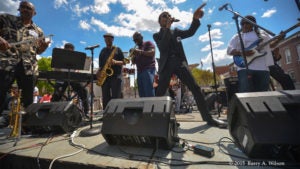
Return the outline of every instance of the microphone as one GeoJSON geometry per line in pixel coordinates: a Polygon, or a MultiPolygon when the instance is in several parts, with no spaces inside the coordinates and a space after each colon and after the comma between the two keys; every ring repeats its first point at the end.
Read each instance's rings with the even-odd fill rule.
{"type": "Polygon", "coordinates": [[[97,45],[86,47],[85,50],[90,50],[96,48],[97,48],[101,45],[98,44],[97,45]]]}
{"type": "Polygon", "coordinates": [[[172,22],[179,22],[180,20],[179,19],[171,18],[172,22]]]}
{"type": "Polygon", "coordinates": [[[223,5],[219,8],[219,11],[221,11],[225,8],[228,7],[226,6],[230,4],[228,3],[227,3],[223,5]]]}

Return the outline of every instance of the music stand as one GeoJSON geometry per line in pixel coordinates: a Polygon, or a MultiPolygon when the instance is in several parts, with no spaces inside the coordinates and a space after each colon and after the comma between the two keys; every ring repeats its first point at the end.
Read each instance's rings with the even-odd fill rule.
{"type": "Polygon", "coordinates": [[[71,69],[82,70],[84,69],[86,57],[86,54],[82,52],[73,51],[59,48],[53,48],[51,66],[52,68],[65,69],[69,70],[68,71],[68,76],[67,80],[68,84],[68,101],[72,100],[71,99],[70,94],[70,71],[71,69]]]}
{"type": "Polygon", "coordinates": [[[67,69],[71,69],[84,70],[85,62],[86,58],[86,54],[82,52],[72,51],[64,49],[56,48],[54,48],[52,54],[52,59],[51,66],[52,68],[67,69]]]}

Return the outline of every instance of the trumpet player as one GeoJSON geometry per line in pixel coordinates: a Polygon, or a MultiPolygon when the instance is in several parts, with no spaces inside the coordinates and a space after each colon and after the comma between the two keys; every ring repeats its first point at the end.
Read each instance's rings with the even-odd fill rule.
{"type": "Polygon", "coordinates": [[[130,54],[132,53],[133,57],[132,58],[132,64],[136,64],[137,70],[137,79],[139,96],[142,97],[151,97],[155,96],[155,91],[153,87],[155,72],[155,45],[150,41],[143,41],[143,37],[141,33],[136,31],[133,35],[133,40],[137,47],[131,50],[130,54]]]}
{"type": "Polygon", "coordinates": [[[30,105],[34,101],[32,95],[38,73],[37,54],[43,53],[47,48],[50,42],[51,41],[45,41],[43,32],[41,28],[36,25],[32,19],[36,14],[35,6],[29,1],[21,1],[18,10],[20,14],[19,16],[16,16],[8,14],[1,14],[0,17],[0,115],[3,110],[3,104],[7,93],[10,87],[16,79],[18,86],[22,91],[22,95],[21,99],[24,107],[25,108],[30,105]],[[21,42],[19,41],[23,39],[38,39],[35,43],[29,44],[23,44],[19,46],[13,46],[12,43],[21,42]]]}
{"type": "Polygon", "coordinates": [[[107,33],[103,35],[105,41],[106,47],[102,48],[102,49],[99,55],[99,72],[104,71],[103,69],[109,69],[110,73],[107,73],[106,78],[101,87],[102,91],[103,103],[103,108],[104,110],[108,102],[112,99],[117,98],[121,98],[122,76],[122,66],[125,65],[124,56],[122,51],[119,47],[115,46],[113,46],[114,37],[111,33],[107,33]]]}

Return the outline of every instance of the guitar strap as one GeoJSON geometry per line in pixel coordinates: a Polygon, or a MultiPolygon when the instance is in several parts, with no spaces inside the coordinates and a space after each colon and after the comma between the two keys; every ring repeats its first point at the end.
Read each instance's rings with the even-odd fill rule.
{"type": "MultiPolygon", "coordinates": [[[[262,38],[260,30],[259,31],[258,27],[255,26],[254,29],[254,31],[257,35],[259,39],[263,40],[263,38],[262,38]]],[[[262,42],[261,40],[260,42],[262,42]]]]}

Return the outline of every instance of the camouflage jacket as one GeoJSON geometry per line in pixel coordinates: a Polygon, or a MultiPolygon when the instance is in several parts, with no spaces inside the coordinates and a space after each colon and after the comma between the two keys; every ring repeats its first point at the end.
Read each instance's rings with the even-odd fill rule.
{"type": "Polygon", "coordinates": [[[0,17],[0,36],[10,43],[13,47],[4,52],[0,51],[0,70],[4,70],[9,71],[13,70],[16,65],[21,61],[24,67],[26,75],[38,75],[38,71],[37,58],[36,58],[38,46],[37,39],[44,36],[42,29],[32,22],[28,27],[23,25],[20,17],[7,14],[2,14],[0,17]],[[19,42],[23,42],[25,41],[29,42],[16,45],[13,44],[19,42]]]}

